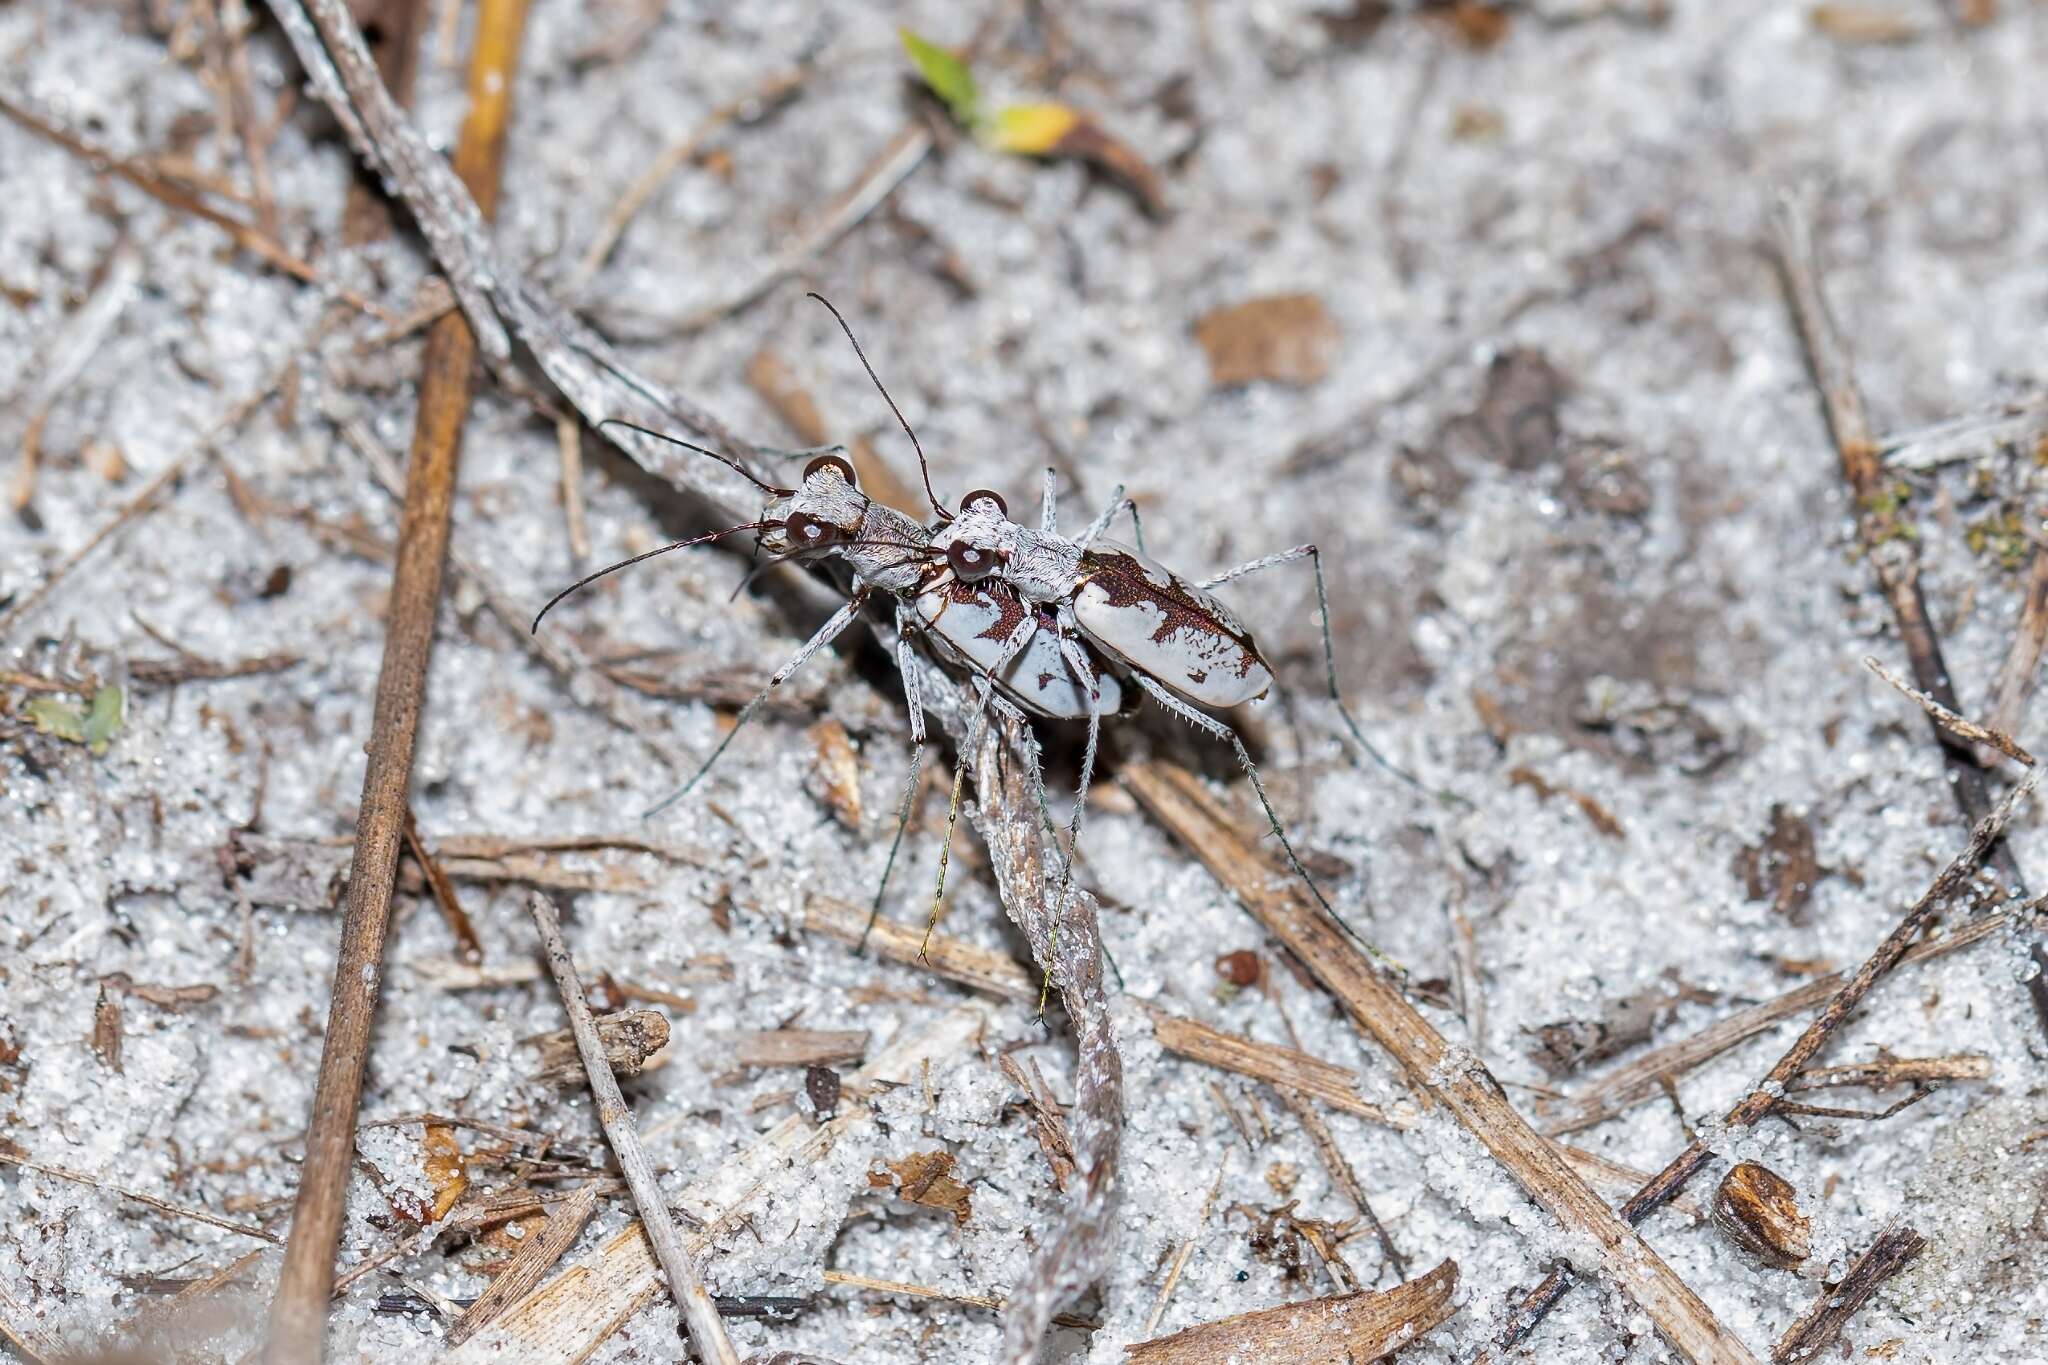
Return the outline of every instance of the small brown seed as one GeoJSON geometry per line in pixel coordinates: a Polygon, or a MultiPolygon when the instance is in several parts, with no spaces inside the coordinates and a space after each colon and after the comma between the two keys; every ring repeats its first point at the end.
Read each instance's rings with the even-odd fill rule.
{"type": "Polygon", "coordinates": [[[1254,950],[1244,949],[1221,955],[1215,961],[1215,968],[1218,974],[1231,984],[1241,988],[1248,988],[1257,985],[1263,977],[1263,964],[1258,954],[1254,950]]]}
{"type": "Polygon", "coordinates": [[[1731,1169],[1718,1188],[1713,1205],[1715,1224],[1735,1243],[1771,1266],[1791,1270],[1804,1261],[1811,1252],[1811,1222],[1798,1206],[1795,1187],[1769,1169],[1754,1163],[1742,1163],[1731,1169]]]}

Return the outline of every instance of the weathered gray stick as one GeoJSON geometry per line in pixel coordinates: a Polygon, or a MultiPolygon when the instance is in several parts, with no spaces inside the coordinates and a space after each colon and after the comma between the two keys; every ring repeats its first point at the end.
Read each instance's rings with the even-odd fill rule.
{"type": "Polygon", "coordinates": [[[684,1253],[656,1175],[642,1147],[627,1104],[613,1074],[550,898],[537,890],[530,895],[529,908],[541,938],[547,962],[558,988],[597,1104],[598,1117],[640,1213],[645,1232],[664,1271],[699,1357],[716,1365],[738,1365],[739,1359],[695,1264],[684,1253]]]}

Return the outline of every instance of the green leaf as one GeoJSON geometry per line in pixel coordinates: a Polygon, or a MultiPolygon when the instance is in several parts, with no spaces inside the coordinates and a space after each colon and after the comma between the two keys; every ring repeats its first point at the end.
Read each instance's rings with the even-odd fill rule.
{"type": "Polygon", "coordinates": [[[25,705],[24,712],[39,732],[75,743],[86,743],[87,710],[83,705],[45,697],[32,700],[25,705]]]}
{"type": "Polygon", "coordinates": [[[956,54],[927,40],[908,28],[901,28],[899,33],[906,51],[924,82],[945,104],[956,121],[969,129],[978,126],[982,118],[978,88],[971,70],[956,54]]]}
{"type": "Polygon", "coordinates": [[[89,706],[46,697],[32,700],[22,710],[39,732],[70,742],[85,745],[94,756],[103,755],[125,722],[125,690],[117,686],[104,686],[95,692],[89,706]]]}
{"type": "Polygon", "coordinates": [[[95,756],[105,753],[111,741],[125,723],[125,690],[118,686],[103,686],[95,694],[86,720],[84,741],[95,756]]]}

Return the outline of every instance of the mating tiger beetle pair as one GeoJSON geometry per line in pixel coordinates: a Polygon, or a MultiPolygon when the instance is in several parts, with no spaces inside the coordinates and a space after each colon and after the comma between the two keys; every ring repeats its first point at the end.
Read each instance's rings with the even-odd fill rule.
{"type": "MultiPolygon", "coordinates": [[[[1235,730],[1203,708],[1226,710],[1266,695],[1273,671],[1245,626],[1209,589],[1256,572],[1305,559],[1313,565],[1328,691],[1353,739],[1377,761],[1393,770],[1364,737],[1337,687],[1326,587],[1317,546],[1307,544],[1251,561],[1204,581],[1190,581],[1146,557],[1135,505],[1117,488],[1106,511],[1072,538],[1058,532],[1055,475],[1047,469],[1038,528],[1012,521],[1002,497],[985,489],[966,494],[955,513],[937,499],[922,446],[835,308],[814,294],[836,319],[913,445],[936,523],[930,527],[859,492],[853,467],[836,448],[812,458],[795,488],[768,484],[731,457],[629,423],[612,422],[718,460],[745,477],[770,498],[758,520],[662,547],[599,570],[553,597],[535,620],[584,584],[643,559],[750,529],[760,549],[775,560],[837,559],[853,575],[850,597],[742,709],[735,725],[680,790],[649,812],[653,814],[688,795],[770,694],[880,597],[893,604],[898,656],[914,749],[897,828],[874,904],[877,914],[901,842],[921,767],[927,729],[911,640],[924,639],[945,662],[968,671],[978,691],[975,733],[986,714],[1087,721],[1087,736],[1056,907],[1064,907],[1102,718],[1127,712],[1141,692],[1189,724],[1230,745],[1291,865],[1325,911],[1337,916],[1287,838],[1256,767],[1235,730]],[[1103,538],[1122,513],[1131,518],[1136,549],[1103,538]]],[[[957,769],[931,916],[936,922],[965,763],[957,769]]]]}

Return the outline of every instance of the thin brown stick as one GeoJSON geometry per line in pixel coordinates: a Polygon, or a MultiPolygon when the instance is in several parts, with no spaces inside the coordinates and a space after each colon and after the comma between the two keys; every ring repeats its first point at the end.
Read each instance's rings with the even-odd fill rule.
{"type": "MultiPolygon", "coordinates": [[[[1872,954],[1844,984],[1755,1088],[1725,1114],[1719,1127],[1723,1133],[1748,1127],[1783,1106],[1786,1090],[1829,1042],[1871,989],[1905,958],[1908,947],[1937,915],[1965,894],[1990,849],[1998,843],[2010,818],[2043,778],[2043,768],[2030,767],[2023,778],[1973,830],[1967,844],[1872,954]]],[[[1634,1225],[1677,1195],[1708,1162],[1713,1152],[1706,1138],[1697,1138],[1630,1199],[1619,1212],[1634,1225]]],[[[1511,1349],[1569,1289],[1575,1279],[1569,1267],[1560,1264],[1514,1309],[1496,1340],[1501,1353],[1511,1349]]]]}
{"type": "Polygon", "coordinates": [[[420,833],[415,814],[409,805],[404,814],[403,835],[406,846],[420,867],[434,901],[456,943],[458,959],[467,965],[479,965],[483,960],[483,950],[472,923],[461,904],[451,880],[441,863],[429,849],[420,833]]]}
{"type": "Polygon", "coordinates": [[[576,1239],[596,1209],[599,1194],[596,1186],[584,1186],[546,1216],[545,1226],[530,1235],[510,1261],[496,1275],[489,1286],[452,1326],[448,1335],[448,1344],[456,1347],[489,1324],[538,1284],[576,1239]]]}
{"type": "Polygon", "coordinates": [[[572,416],[565,415],[557,419],[556,428],[563,506],[571,559],[579,573],[591,554],[583,480],[582,432],[580,422],[572,416]]]}
{"type": "Polygon", "coordinates": [[[1279,1088],[1300,1090],[1329,1106],[1396,1129],[1412,1128],[1418,1117],[1411,1111],[1394,1112],[1364,1100],[1358,1091],[1360,1077],[1355,1071],[1299,1050],[1228,1033],[1201,1022],[1148,1006],[1156,1041],[1171,1053],[1267,1082],[1279,1088]]]}
{"type": "Polygon", "coordinates": [[[1808,1365],[1834,1342],[1848,1322],[1879,1287],[1917,1255],[1926,1243],[1912,1228],[1895,1228],[1884,1231],[1865,1254],[1859,1257],[1839,1284],[1825,1287],[1805,1314],[1782,1336],[1771,1352],[1774,1365],[1808,1365]]]}
{"type": "Polygon", "coordinates": [[[1435,1328],[1459,1310],[1452,1302],[1459,1279],[1459,1266],[1447,1259],[1427,1274],[1386,1291],[1354,1291],[1242,1314],[1188,1328],[1169,1336],[1126,1346],[1126,1358],[1134,1365],[1228,1365],[1245,1360],[1338,1362],[1359,1365],[1381,1360],[1435,1328]]]}
{"type": "Polygon", "coordinates": [[[1216,1177],[1204,1202],[1197,1221],[1196,1233],[1183,1241],[1176,1253],[1147,1317],[1141,1336],[1151,1339],[1161,1321],[1198,1240],[1200,1232],[1206,1224],[1227,1172],[1227,1155],[1219,1164],[1216,1177]]]}
{"type": "MultiPolygon", "coordinates": [[[[390,620],[377,684],[367,763],[328,1018],[290,1239],[270,1319],[267,1355],[270,1365],[300,1365],[322,1359],[336,1248],[350,1178],[357,1111],[375,1011],[396,866],[408,804],[410,776],[448,544],[463,425],[469,408],[477,342],[463,318],[453,314],[432,326],[427,341],[390,604],[390,620]]],[[[526,0],[483,0],[469,72],[470,105],[454,155],[455,170],[487,214],[496,203],[526,0]]]]}
{"type": "MultiPolygon", "coordinates": [[[[1836,971],[1713,1023],[1696,1034],[1654,1050],[1603,1075],[1568,1097],[1566,1111],[1546,1122],[1545,1131],[1554,1138],[1592,1126],[1658,1096],[1661,1081],[1678,1078],[1742,1042],[1764,1032],[1782,1020],[1824,1004],[1847,982],[1847,975],[1836,971]]],[[[1941,938],[1919,944],[1901,959],[1901,966],[1933,959],[1975,944],[2004,928],[2012,918],[2004,911],[1978,917],[1941,938]]]]}
{"type": "Polygon", "coordinates": [[[1647,1244],[1628,1227],[1517,1111],[1478,1057],[1444,1039],[1326,915],[1238,829],[1190,773],[1156,761],[1126,765],[1123,780],[1155,819],[1179,837],[1260,923],[1292,950],[1374,1039],[1407,1070],[1412,1081],[1446,1106],[1536,1201],[1591,1250],[1603,1272],[1634,1300],[1685,1358],[1697,1362],[1753,1362],[1755,1358],[1647,1244]]]}
{"type": "Polygon", "coordinates": [[[1405,1281],[1409,1276],[1406,1264],[1385,1227],[1371,1205],[1355,1172],[1338,1147],[1328,1125],[1304,1092],[1290,1087],[1277,1087],[1281,1098],[1309,1136],[1333,1182],[1340,1188],[1372,1229],[1388,1264],[1393,1268],[1397,1279],[1405,1281]]]}
{"type": "Polygon", "coordinates": [[[148,1194],[108,1182],[93,1176],[57,1166],[49,1165],[0,1151],[0,1163],[97,1189],[143,1205],[170,1216],[197,1222],[277,1245],[285,1240],[263,1228],[240,1223],[202,1209],[177,1205],[148,1194]]]}
{"type": "Polygon", "coordinates": [[[660,1189],[659,1179],[640,1142],[630,1111],[611,1069],[551,900],[542,892],[532,892],[527,904],[541,938],[545,958],[558,986],[597,1105],[598,1117],[640,1213],[642,1226],[663,1270],[699,1358],[720,1365],[738,1365],[739,1359],[693,1259],[680,1247],[676,1225],[660,1189]]]}
{"type": "MultiPolygon", "coordinates": [[[[1886,498],[1879,444],[1873,437],[1852,362],[1822,290],[1808,218],[1788,199],[1781,199],[1772,220],[1777,259],[1811,374],[1819,391],[1843,472],[1857,503],[1859,538],[1889,604],[1918,689],[1952,714],[1962,711],[1923,595],[1915,539],[1893,499],[1886,498]]],[[[1949,786],[1967,819],[1981,821],[1993,807],[1988,776],[1966,744],[1945,740],[1940,723],[1930,717],[1930,726],[1940,747],[1949,786]]],[[[2048,1034],[2048,943],[2036,928],[2028,927],[2028,951],[2036,968],[2025,982],[2040,1028],[2048,1034]]],[[[2000,882],[2015,898],[2026,899],[2025,881],[2010,847],[2002,844],[1990,856],[2000,882]]]]}
{"type": "MultiPolygon", "coordinates": [[[[942,1290],[908,1282],[881,1279],[852,1272],[827,1269],[820,1274],[824,1282],[881,1293],[966,1304],[999,1312],[1006,1308],[1006,1301],[998,1297],[961,1291],[942,1290]]],[[[1052,1320],[1059,1325],[1090,1332],[1100,1330],[1101,1323],[1073,1315],[1059,1314],[1052,1320]]]]}
{"type": "MultiPolygon", "coordinates": [[[[947,978],[1002,998],[1036,1000],[1039,983],[1010,956],[934,931],[922,953],[919,946],[926,943],[923,930],[888,918],[877,918],[866,942],[879,956],[947,978]]],[[[821,934],[848,944],[858,944],[869,921],[870,908],[816,895],[807,898],[800,926],[805,932],[821,934]]]]}
{"type": "Polygon", "coordinates": [[[839,193],[815,221],[781,252],[762,273],[727,299],[695,312],[662,331],[669,337],[687,336],[744,311],[785,280],[806,267],[812,259],[878,208],[925,158],[934,145],[933,135],[921,120],[906,125],[867,163],[851,185],[839,193]]]}
{"type": "Polygon", "coordinates": [[[2023,724],[2044,647],[2048,647],[2048,545],[2037,545],[2034,551],[2018,623],[2009,650],[1999,670],[1993,689],[1994,701],[1987,718],[1988,727],[2010,734],[2018,731],[2023,724]]]}
{"type": "Polygon", "coordinates": [[[1969,720],[1907,682],[1873,656],[1865,656],[1864,665],[1900,693],[1916,703],[1936,726],[1963,741],[1985,745],[2030,767],[2036,759],[2007,734],[1969,720]]]}

